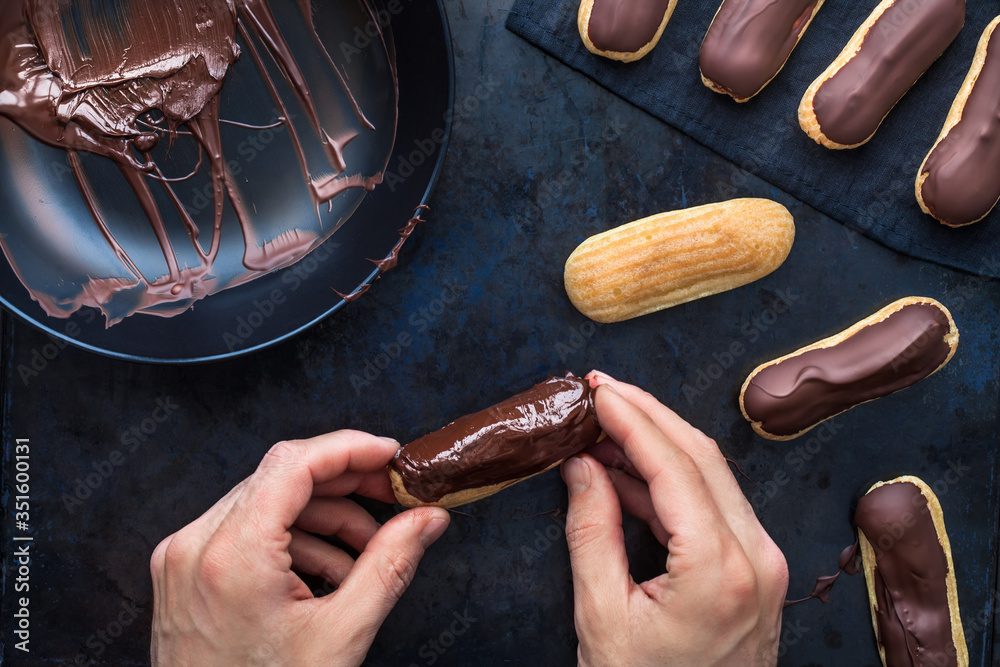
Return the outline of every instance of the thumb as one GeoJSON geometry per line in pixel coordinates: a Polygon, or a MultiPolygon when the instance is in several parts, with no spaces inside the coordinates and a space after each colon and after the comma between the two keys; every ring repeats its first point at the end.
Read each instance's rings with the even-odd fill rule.
{"type": "Polygon", "coordinates": [[[358,641],[364,641],[366,650],[384,620],[410,584],[426,548],[432,544],[444,533],[450,522],[450,515],[445,509],[434,507],[424,507],[406,511],[391,519],[375,533],[331,600],[342,610],[349,610],[350,623],[358,641]]]}
{"type": "Polygon", "coordinates": [[[570,457],[562,466],[562,475],[569,491],[569,503],[566,526],[566,534],[572,569],[574,593],[578,622],[581,614],[598,622],[609,619],[611,614],[617,614],[620,606],[626,604],[631,584],[625,547],[620,501],[608,474],[602,465],[589,455],[570,457]]]}

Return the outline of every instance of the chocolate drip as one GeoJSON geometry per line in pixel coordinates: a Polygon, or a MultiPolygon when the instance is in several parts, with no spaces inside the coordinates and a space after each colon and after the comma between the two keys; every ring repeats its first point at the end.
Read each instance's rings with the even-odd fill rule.
{"type": "Polygon", "coordinates": [[[965,0],[895,0],[869,29],[860,48],[844,66],[820,86],[812,103],[823,135],[834,142],[849,146],[862,143],[869,139],[894,106],[958,35],[965,21],[965,0]]]}
{"type": "Polygon", "coordinates": [[[400,449],[390,465],[401,475],[406,491],[423,502],[436,502],[449,493],[498,484],[535,474],[595,444],[601,433],[594,406],[593,392],[588,382],[568,373],[564,378],[552,377],[529,390],[480,412],[460,418],[400,449]]]}
{"type": "Polygon", "coordinates": [[[699,56],[699,63],[702,74],[737,99],[744,100],[756,95],[782,68],[812,17],[818,0],[724,0],[704,39],[699,56]]]}
{"type": "Polygon", "coordinates": [[[798,433],[863,402],[884,396],[909,386],[932,373],[949,357],[951,347],[944,338],[950,331],[950,318],[939,308],[929,303],[915,303],[903,307],[879,322],[868,325],[831,347],[813,349],[765,367],[752,378],[744,392],[743,406],[751,421],[760,422],[763,430],[773,435],[788,436],[798,433]]]}
{"type": "Polygon", "coordinates": [[[670,0],[594,0],[587,30],[589,38],[598,50],[630,53],[639,50],[654,38],[670,6],[670,0]]]}
{"type": "Polygon", "coordinates": [[[852,545],[844,549],[838,559],[838,570],[837,574],[817,577],[813,590],[807,597],[795,600],[788,600],[784,602],[783,608],[804,602],[810,599],[818,599],[824,604],[828,603],[830,595],[835,584],[841,574],[845,573],[852,576],[859,572],[861,565],[858,539],[852,545]]]}
{"type": "Polygon", "coordinates": [[[946,580],[949,571],[947,559],[925,496],[915,484],[908,482],[892,482],[871,490],[858,503],[854,524],[875,550],[874,588],[877,605],[878,642],[884,648],[887,665],[920,665],[950,667],[957,665],[957,653],[951,630],[950,608],[946,580]]]}
{"type": "Polygon", "coordinates": [[[924,164],[922,171],[927,177],[921,188],[921,195],[925,205],[934,217],[949,225],[964,225],[984,218],[1000,199],[1000,34],[995,30],[989,38],[985,61],[962,111],[961,119],[935,147],[924,164]]]}
{"type": "MultiPolygon", "coordinates": [[[[242,35],[267,88],[283,113],[277,123],[286,127],[314,204],[329,203],[346,189],[359,188],[370,191],[381,182],[389,154],[375,175],[348,174],[343,148],[359,134],[355,128],[323,128],[305,78],[275,20],[267,0],[126,0],[112,3],[89,0],[12,0],[0,16],[0,111],[37,140],[68,151],[76,184],[102,236],[134,279],[92,277],[73,300],[60,299],[33,289],[19,272],[7,244],[0,237],[0,244],[22,282],[47,313],[64,318],[85,304],[105,311],[109,325],[136,311],[168,316],[183,312],[197,299],[296,262],[326,238],[306,229],[292,228],[272,239],[262,239],[223,153],[219,97],[226,75],[241,53],[236,34],[242,35]],[[143,275],[105,223],[100,204],[77,154],[86,152],[114,160],[140,205],[164,254],[166,274],[153,281],[143,275]],[[302,143],[244,22],[250,24],[252,36],[264,45],[291,88],[335,173],[312,177],[302,143]],[[207,251],[199,241],[200,231],[170,185],[195,176],[205,156],[209,165],[212,196],[212,235],[207,251]],[[179,134],[190,134],[199,146],[199,162],[192,173],[181,179],[166,179],[151,155],[164,132],[173,140],[179,134]],[[223,283],[211,271],[219,253],[226,200],[231,204],[245,241],[243,264],[248,271],[223,283]],[[181,266],[147,179],[160,182],[183,224],[200,261],[194,267],[181,266]],[[129,312],[113,315],[106,306],[123,289],[143,292],[129,296],[129,312]],[[163,114],[157,121],[150,116],[153,109],[163,114]]],[[[362,129],[374,130],[315,30],[310,0],[297,0],[299,10],[332,69],[362,129]]],[[[380,21],[373,21],[391,70],[393,91],[398,103],[394,48],[380,21]]],[[[357,0],[368,17],[377,16],[369,0],[357,0]]],[[[317,224],[324,227],[317,208],[317,224]]]]}

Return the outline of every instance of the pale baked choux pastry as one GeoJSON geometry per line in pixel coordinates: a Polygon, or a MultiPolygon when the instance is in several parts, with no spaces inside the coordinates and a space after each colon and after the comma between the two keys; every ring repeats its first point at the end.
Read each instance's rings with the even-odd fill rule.
{"type": "Polygon", "coordinates": [[[658,214],[609,230],[586,239],[567,259],[564,274],[565,288],[572,303],[584,315],[598,322],[618,322],[745,285],[769,274],[780,266],[790,251],[795,234],[793,217],[785,207],[770,200],[745,198],[658,214]]]}

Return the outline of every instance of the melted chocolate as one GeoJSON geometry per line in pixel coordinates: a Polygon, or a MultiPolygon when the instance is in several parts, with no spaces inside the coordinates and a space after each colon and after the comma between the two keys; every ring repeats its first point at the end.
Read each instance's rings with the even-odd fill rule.
{"type": "MultiPolygon", "coordinates": [[[[387,256],[381,260],[367,260],[374,264],[381,273],[385,272],[397,266],[399,253],[406,242],[412,235],[418,224],[425,221],[420,215],[422,211],[429,211],[430,207],[426,205],[418,205],[415,210],[413,216],[399,232],[400,237],[387,256]]],[[[335,293],[347,303],[355,302],[370,289],[371,283],[363,283],[346,295],[332,288],[335,293]]]]}
{"type": "Polygon", "coordinates": [[[921,188],[921,195],[925,205],[934,217],[949,225],[964,225],[984,218],[1000,199],[1000,31],[994,31],[988,41],[985,61],[962,111],[961,119],[933,149],[924,164],[922,172],[928,175],[921,188]]]}
{"type": "Polygon", "coordinates": [[[920,665],[950,667],[957,665],[957,653],[952,634],[946,578],[949,570],[946,556],[938,538],[936,528],[925,497],[916,485],[910,482],[892,482],[871,490],[859,501],[854,520],[855,527],[865,535],[875,551],[874,586],[877,608],[878,643],[884,648],[886,665],[920,665]]]}
{"type": "Polygon", "coordinates": [[[670,6],[670,0],[594,0],[592,11],[587,28],[588,38],[598,50],[631,53],[639,50],[653,40],[670,6]]]}
{"type": "Polygon", "coordinates": [[[949,317],[933,304],[919,303],[905,306],[880,322],[868,325],[832,347],[813,349],[766,367],[755,375],[744,391],[743,406],[750,421],[761,422],[762,430],[774,435],[787,436],[796,434],[861,403],[893,393],[911,385],[935,371],[949,355],[951,348],[944,338],[950,331],[949,317]]]}
{"type": "Polygon", "coordinates": [[[812,103],[823,135],[836,143],[849,146],[862,143],[869,139],[894,106],[958,35],[965,21],[965,0],[895,0],[869,29],[859,50],[839,71],[821,85],[812,103]]]}
{"type": "MultiPolygon", "coordinates": [[[[110,325],[135,311],[170,316],[187,310],[196,299],[294,263],[329,237],[296,227],[268,240],[260,237],[223,153],[218,98],[227,73],[240,56],[237,34],[242,36],[273,100],[283,112],[278,123],[286,127],[316,207],[353,187],[370,191],[381,182],[386,163],[375,175],[345,174],[344,146],[359,134],[349,127],[330,131],[322,126],[307,82],[272,14],[267,0],[127,0],[111,3],[92,0],[11,0],[0,16],[0,115],[6,116],[39,141],[68,151],[73,178],[104,239],[122,262],[132,279],[91,277],[74,300],[65,300],[33,289],[18,270],[7,244],[0,241],[11,265],[32,296],[49,315],[65,317],[85,305],[104,309],[110,325]],[[145,276],[110,231],[77,152],[92,153],[115,161],[148,220],[165,258],[166,276],[145,276]],[[311,177],[299,134],[249,33],[263,44],[283,75],[322,144],[335,174],[311,177]],[[200,231],[170,184],[192,178],[202,165],[202,155],[209,164],[214,208],[211,240],[207,251],[199,241],[200,231]],[[182,124],[200,147],[198,166],[183,179],[166,179],[150,155],[164,133],[173,140],[182,124]],[[212,270],[220,249],[225,202],[229,201],[243,232],[245,273],[223,284],[212,270]],[[200,262],[198,266],[181,268],[148,180],[160,183],[187,231],[200,262]],[[133,291],[130,311],[113,316],[105,306],[121,291],[133,291]],[[155,109],[163,115],[156,121],[149,114],[155,109]]],[[[299,9],[332,68],[361,128],[373,130],[314,28],[311,0],[297,0],[299,9]]],[[[358,0],[376,29],[387,57],[398,102],[394,50],[369,0],[358,0]]]]}
{"type": "Polygon", "coordinates": [[[813,589],[807,597],[795,600],[786,600],[783,606],[784,608],[801,603],[813,598],[818,599],[824,604],[828,603],[833,587],[842,572],[852,576],[860,572],[861,566],[859,543],[856,538],[854,543],[842,551],[838,560],[839,571],[833,575],[821,576],[817,578],[813,589]]]}
{"type": "Polygon", "coordinates": [[[758,93],[782,68],[810,21],[819,0],[724,0],[702,43],[699,59],[700,70],[706,78],[725,89],[730,95],[739,100],[749,99],[758,93]]]}
{"type": "Polygon", "coordinates": [[[449,493],[492,485],[529,476],[542,471],[560,461],[594,445],[601,433],[594,406],[593,393],[588,382],[568,373],[564,378],[552,377],[529,390],[482,411],[453,421],[441,429],[412,442],[399,450],[390,465],[401,475],[406,491],[423,502],[436,502],[449,493]]]}

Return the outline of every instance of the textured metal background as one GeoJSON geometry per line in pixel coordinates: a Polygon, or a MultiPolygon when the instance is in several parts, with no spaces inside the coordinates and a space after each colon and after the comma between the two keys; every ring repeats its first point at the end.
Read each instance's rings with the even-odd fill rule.
{"type": "MultiPolygon", "coordinates": [[[[457,73],[455,132],[429,219],[403,253],[401,266],[376,284],[368,295],[299,337],[244,359],[190,367],[157,367],[110,360],[70,348],[58,352],[35,377],[18,375],[51,341],[33,329],[6,317],[3,344],[5,474],[9,472],[13,437],[32,437],[38,559],[33,569],[33,663],[70,662],[80,653],[108,666],[147,662],[151,599],[147,560],[157,541],[194,519],[252,470],[272,442],[350,426],[407,440],[527,387],[549,373],[597,368],[645,387],[707,433],[760,485],[740,482],[789,561],[792,597],[807,594],[816,575],[834,572],[838,551],[850,542],[849,503],[873,480],[910,472],[939,485],[956,564],[962,612],[974,665],[991,664],[996,561],[998,371],[996,345],[1000,306],[996,283],[902,257],[818,214],[635,109],[507,32],[503,26],[510,0],[481,3],[449,1],[445,5],[454,33],[457,73]],[[789,259],[776,273],[750,286],[622,324],[593,327],[567,301],[561,283],[563,260],[590,234],[652,213],[737,196],[769,196],[787,205],[796,218],[797,238],[789,259]],[[840,427],[828,443],[766,441],[754,435],[739,413],[735,396],[754,366],[847,326],[896,298],[912,294],[932,296],[949,306],[962,333],[958,354],[945,369],[911,389],[850,411],[835,421],[840,427]],[[61,500],[115,449],[125,459],[71,514],[61,500]],[[159,399],[175,402],[177,409],[129,452],[122,435],[150,418],[159,399]],[[138,620],[106,648],[96,638],[130,601],[143,608],[138,620]],[[413,339],[388,365],[379,356],[404,332],[413,339]],[[702,372],[712,381],[703,394],[688,401],[681,388],[696,387],[702,372]],[[781,293],[795,298],[783,314],[773,308],[781,293]],[[730,362],[724,355],[735,341],[746,349],[730,362]],[[958,479],[945,473],[959,462],[967,468],[958,479]],[[351,383],[369,369],[370,384],[351,383]]],[[[409,591],[377,637],[369,656],[370,665],[575,664],[570,574],[561,523],[547,516],[515,521],[517,507],[532,513],[565,506],[565,489],[553,471],[470,507],[427,554],[409,591]],[[450,634],[456,612],[470,624],[459,636],[450,634]]],[[[843,577],[827,606],[813,601],[787,609],[783,665],[878,665],[862,581],[843,577]]],[[[665,554],[642,527],[631,521],[625,529],[636,578],[653,575],[665,554]]],[[[17,660],[12,649],[8,591],[2,615],[4,658],[17,660]]],[[[370,503],[380,520],[394,509],[370,503]]]]}

